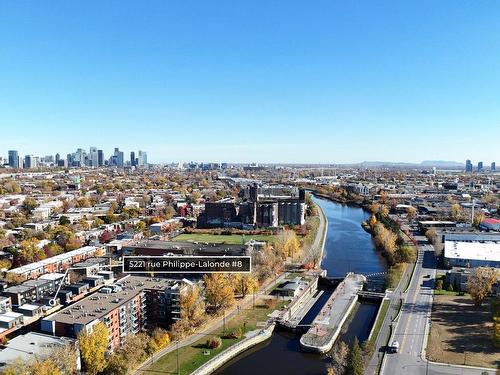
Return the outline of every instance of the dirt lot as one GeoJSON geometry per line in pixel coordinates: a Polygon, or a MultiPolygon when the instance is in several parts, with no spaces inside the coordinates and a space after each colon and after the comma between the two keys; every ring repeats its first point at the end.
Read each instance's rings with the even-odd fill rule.
{"type": "Polygon", "coordinates": [[[463,364],[483,367],[496,368],[500,367],[500,352],[493,345],[491,338],[491,315],[488,304],[484,304],[481,308],[475,308],[471,299],[467,296],[436,295],[433,304],[431,331],[427,349],[427,357],[433,361],[457,364],[463,364]]]}

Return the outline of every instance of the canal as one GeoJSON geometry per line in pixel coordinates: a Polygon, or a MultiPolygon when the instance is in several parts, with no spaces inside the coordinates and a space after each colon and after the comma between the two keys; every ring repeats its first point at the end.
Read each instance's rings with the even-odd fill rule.
{"type": "MultiPolygon", "coordinates": [[[[314,198],[315,202],[321,207],[328,220],[328,231],[325,246],[325,252],[322,262],[322,268],[327,270],[328,277],[343,276],[348,272],[362,273],[366,275],[386,271],[386,262],[375,249],[372,243],[371,236],[362,229],[361,223],[368,218],[369,214],[359,207],[344,205],[324,199],[314,198]]],[[[230,361],[218,370],[215,374],[244,375],[262,374],[313,375],[324,375],[326,371],[327,357],[314,354],[301,352],[299,342],[300,336],[289,332],[275,332],[270,340],[251,349],[230,361]]],[[[359,303],[346,332],[339,337],[349,343],[356,337],[362,342],[366,339],[369,333],[378,308],[378,304],[366,303],[359,303]]]]}

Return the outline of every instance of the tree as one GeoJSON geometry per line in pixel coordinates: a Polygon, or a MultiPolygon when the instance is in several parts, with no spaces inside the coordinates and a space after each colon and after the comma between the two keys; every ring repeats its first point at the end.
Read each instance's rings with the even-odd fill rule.
{"type": "Polygon", "coordinates": [[[488,297],[492,290],[492,286],[497,282],[500,275],[500,271],[493,268],[485,267],[478,267],[473,269],[467,280],[467,288],[469,293],[474,301],[476,306],[481,306],[484,300],[488,297]]]}
{"type": "Polygon", "coordinates": [[[275,244],[276,246],[281,252],[284,257],[293,257],[297,254],[300,247],[300,243],[294,231],[292,230],[285,230],[281,231],[275,244]]]}
{"type": "Polygon", "coordinates": [[[248,294],[250,294],[258,290],[259,284],[257,278],[250,274],[235,274],[233,280],[233,284],[235,293],[239,293],[244,297],[248,294]]]}
{"type": "Polygon", "coordinates": [[[164,330],[160,328],[156,328],[153,332],[146,349],[146,350],[149,356],[156,352],[166,347],[170,344],[170,337],[167,331],[164,330]]]}
{"type": "Polygon", "coordinates": [[[417,211],[415,207],[411,206],[409,207],[407,207],[406,211],[408,219],[409,219],[411,223],[417,216],[417,211]]]}
{"type": "Polygon", "coordinates": [[[67,225],[71,224],[71,222],[69,218],[67,216],[63,215],[61,217],[60,215],[59,221],[59,225],[67,225]]]}
{"type": "Polygon", "coordinates": [[[94,375],[104,370],[106,366],[106,354],[109,337],[109,333],[108,329],[104,323],[100,322],[93,326],[92,332],[82,331],[78,336],[81,357],[86,370],[89,374],[94,375]]]}
{"type": "Polygon", "coordinates": [[[136,230],[141,231],[147,230],[146,229],[146,223],[142,221],[139,221],[136,225],[136,230]]]}
{"type": "Polygon", "coordinates": [[[430,228],[426,230],[425,235],[428,240],[432,243],[434,244],[437,238],[437,233],[435,229],[434,228],[430,228]]]}
{"type": "Polygon", "coordinates": [[[223,310],[233,305],[234,301],[234,292],[232,287],[229,282],[227,274],[219,273],[213,273],[211,274],[205,274],[203,278],[205,285],[206,300],[212,309],[216,312],[223,310]]]}
{"type": "Polygon", "coordinates": [[[355,337],[350,350],[347,365],[346,371],[346,375],[363,375],[364,371],[364,367],[363,363],[362,352],[357,337],[355,337]]]}
{"type": "Polygon", "coordinates": [[[21,283],[25,280],[22,275],[17,274],[9,272],[7,272],[4,278],[5,281],[10,285],[17,285],[21,283]]]}
{"type": "Polygon", "coordinates": [[[436,281],[436,290],[442,290],[443,288],[443,280],[440,279],[436,281]]]}
{"type": "Polygon", "coordinates": [[[167,206],[165,210],[165,218],[168,220],[172,218],[176,213],[175,209],[171,206],[167,206]]]}
{"type": "Polygon", "coordinates": [[[50,257],[61,254],[65,251],[64,250],[61,246],[54,242],[52,242],[44,246],[44,251],[47,257],[50,257]]]}
{"type": "Polygon", "coordinates": [[[194,285],[186,287],[186,291],[181,294],[180,298],[181,314],[181,318],[185,319],[194,325],[197,325],[203,320],[205,312],[205,305],[203,297],[198,286],[197,285],[194,285]]]}
{"type": "Polygon", "coordinates": [[[21,263],[25,264],[35,262],[46,258],[44,250],[38,246],[39,241],[35,238],[31,238],[21,242],[20,247],[19,256],[21,263]]]}
{"type": "Polygon", "coordinates": [[[382,205],[380,209],[380,215],[383,217],[387,217],[389,214],[389,210],[387,206],[386,205],[382,205]]]}
{"type": "Polygon", "coordinates": [[[376,214],[372,214],[369,219],[369,223],[368,221],[370,228],[372,228],[372,230],[377,223],[377,219],[375,215],[376,214]]]}
{"type": "Polygon", "coordinates": [[[39,206],[38,202],[33,198],[31,197],[26,197],[22,205],[22,208],[25,213],[30,214],[35,208],[39,206]]]}
{"type": "Polygon", "coordinates": [[[87,208],[91,207],[91,203],[89,199],[85,197],[84,197],[77,199],[77,207],[83,207],[87,208]]]}
{"type": "Polygon", "coordinates": [[[379,212],[380,208],[380,205],[378,203],[374,202],[372,202],[369,207],[370,212],[375,215],[379,212]]]}
{"type": "Polygon", "coordinates": [[[11,268],[12,264],[11,263],[8,259],[0,259],[0,270],[2,270],[7,269],[7,270],[11,268]]]}
{"type": "Polygon", "coordinates": [[[451,207],[452,218],[456,221],[458,221],[462,219],[463,217],[463,212],[462,207],[457,203],[453,203],[451,207]]]}
{"type": "Polygon", "coordinates": [[[480,224],[485,218],[485,216],[483,212],[476,212],[473,219],[473,225],[476,227],[478,227],[480,224]]]}

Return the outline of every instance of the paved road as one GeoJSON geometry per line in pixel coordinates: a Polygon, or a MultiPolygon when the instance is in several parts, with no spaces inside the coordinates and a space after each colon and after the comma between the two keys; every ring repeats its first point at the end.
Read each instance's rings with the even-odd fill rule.
{"type": "MultiPolygon", "coordinates": [[[[434,364],[423,359],[423,352],[425,348],[433,297],[433,287],[436,271],[436,264],[433,247],[425,241],[425,237],[417,237],[418,242],[425,244],[418,246],[418,258],[414,274],[409,288],[404,298],[401,314],[395,326],[395,332],[392,338],[400,343],[399,353],[387,354],[382,374],[429,374],[433,375],[448,374],[463,374],[478,375],[485,374],[484,370],[480,369],[467,368],[459,366],[434,364]]],[[[493,375],[494,371],[485,372],[493,375]]]]}
{"type": "Polygon", "coordinates": [[[393,318],[395,318],[398,312],[399,302],[403,295],[404,290],[410,278],[413,268],[411,263],[406,268],[397,287],[393,291],[389,291],[386,296],[390,299],[390,304],[376,340],[374,353],[365,371],[365,375],[370,375],[375,374],[378,368],[378,364],[382,355],[383,351],[385,351],[387,341],[388,341],[391,330],[390,330],[393,318]]]}
{"type": "MultiPolygon", "coordinates": [[[[318,216],[320,221],[316,235],[316,236],[309,250],[304,258],[304,262],[307,262],[311,260],[317,260],[318,264],[322,263],[321,262],[321,258],[318,254],[322,254],[321,243],[324,236],[326,242],[327,221],[326,217],[323,211],[319,205],[315,203],[318,211],[318,216]]],[[[323,244],[324,247],[324,241],[323,244]]]]}

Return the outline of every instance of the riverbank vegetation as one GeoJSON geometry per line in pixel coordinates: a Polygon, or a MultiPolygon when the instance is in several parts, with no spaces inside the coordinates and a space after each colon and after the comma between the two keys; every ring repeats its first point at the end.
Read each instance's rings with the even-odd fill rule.
{"type": "Polygon", "coordinates": [[[389,267],[386,278],[387,287],[391,288],[396,287],[404,272],[407,263],[415,262],[416,256],[416,248],[400,229],[398,224],[389,217],[389,211],[388,206],[374,202],[369,207],[371,214],[370,218],[363,223],[363,227],[372,234],[374,243],[376,248],[383,253],[387,260],[389,267]]]}

